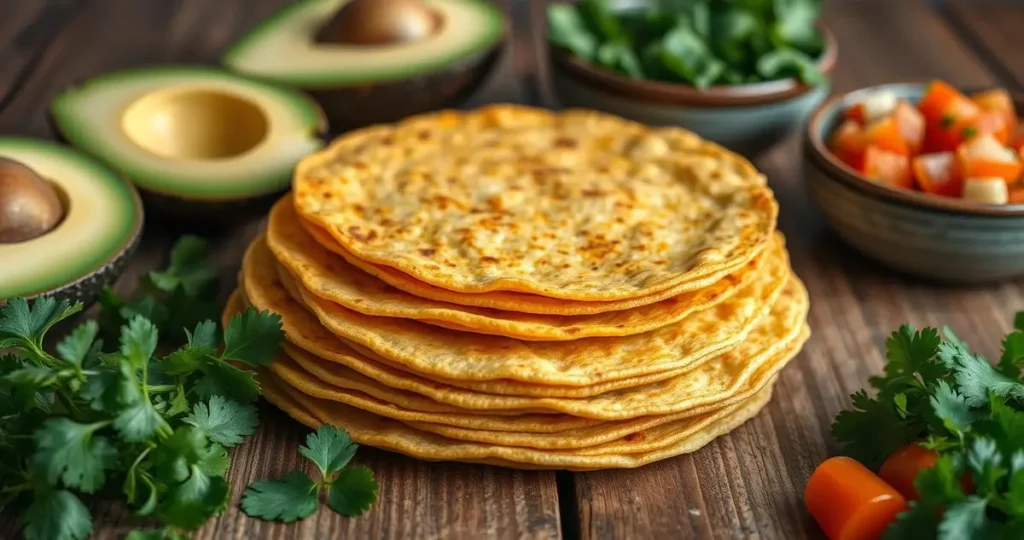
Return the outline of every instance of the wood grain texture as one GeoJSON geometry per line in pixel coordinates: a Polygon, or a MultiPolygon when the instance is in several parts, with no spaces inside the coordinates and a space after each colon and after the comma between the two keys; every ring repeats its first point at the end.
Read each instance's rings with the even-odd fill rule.
{"type": "Polygon", "coordinates": [[[957,30],[963,40],[971,45],[979,56],[1014,89],[1018,91],[1024,90],[1024,57],[1021,53],[1024,49],[1024,18],[1020,4],[1011,0],[950,0],[940,4],[940,11],[952,27],[957,30]]]}
{"type": "MultiPolygon", "coordinates": [[[[227,512],[197,533],[199,539],[440,538],[558,538],[560,533],[555,477],[551,472],[528,472],[472,465],[430,463],[372,449],[363,449],[356,460],[373,468],[381,484],[380,501],[368,514],[353,520],[325,511],[301,523],[288,525],[249,519],[236,506],[244,487],[253,481],[275,476],[297,466],[305,466],[296,451],[308,431],[268,404],[260,407],[261,428],[253,438],[233,451],[233,501],[227,512]]],[[[135,0],[62,0],[40,1],[0,0],[0,134],[52,137],[45,115],[50,100],[62,89],[93,74],[142,65],[174,63],[215,63],[222,50],[240,34],[289,0],[189,0],[142,2],[135,0]]],[[[211,252],[221,278],[222,299],[233,287],[244,247],[265,225],[261,219],[210,233],[211,252]]],[[[140,274],[166,263],[167,251],[178,234],[161,224],[149,222],[138,252],[117,286],[119,293],[130,294],[140,274]]],[[[495,76],[469,105],[498,101],[523,101],[523,95],[515,80],[511,51],[525,43],[510,46],[495,76]]],[[[92,506],[97,539],[120,539],[136,524],[119,507],[101,504],[92,506]]],[[[0,526],[10,531],[13,516],[0,516],[0,526]]]]}
{"type": "MultiPolygon", "coordinates": [[[[794,137],[754,161],[766,173],[780,203],[780,228],[786,235],[795,271],[807,284],[813,301],[809,318],[813,334],[802,353],[782,372],[774,397],[764,411],[748,423],[697,452],[630,471],[608,471],[571,475],[575,496],[579,519],[575,527],[582,538],[818,538],[822,536],[801,503],[804,484],[815,466],[838,449],[828,433],[834,414],[849,405],[848,394],[867,385],[867,378],[883,367],[884,339],[904,321],[918,326],[947,324],[983,354],[996,355],[999,338],[1009,329],[1013,311],[1022,307],[1021,282],[979,288],[944,288],[896,274],[856,253],[830,231],[804,191],[800,175],[799,142],[794,137]]],[[[993,76],[934,10],[918,0],[830,2],[824,21],[836,34],[841,46],[834,90],[841,91],[892,80],[940,77],[961,85],[995,83],[993,76]]]]}

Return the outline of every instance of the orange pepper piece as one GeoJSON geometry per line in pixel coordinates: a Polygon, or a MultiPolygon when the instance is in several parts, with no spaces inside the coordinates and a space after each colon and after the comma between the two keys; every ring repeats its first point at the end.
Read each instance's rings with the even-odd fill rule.
{"type": "Polygon", "coordinates": [[[857,461],[847,457],[838,456],[828,459],[819,465],[810,477],[804,492],[805,505],[830,540],[871,540],[879,538],[900,512],[907,510],[907,502],[899,492],[857,461]]]}
{"type": "Polygon", "coordinates": [[[1024,167],[1019,155],[1011,150],[995,142],[991,135],[987,134],[976,137],[970,142],[959,147],[956,152],[956,162],[957,174],[962,178],[974,177],[979,178],[1000,177],[1009,184],[1016,182],[1020,177],[1024,167]],[[978,150],[984,146],[985,150],[978,150]],[[1002,155],[1004,151],[1006,155],[1002,155]]]}
{"type": "Polygon", "coordinates": [[[1005,120],[1008,132],[1012,134],[1017,130],[1018,119],[1016,109],[1012,97],[1008,91],[1001,88],[985,91],[974,94],[971,98],[982,110],[987,111],[998,112],[1005,120]]]}
{"type": "Polygon", "coordinates": [[[874,122],[865,128],[865,136],[868,144],[876,146],[884,150],[904,155],[909,155],[910,149],[905,139],[899,123],[894,114],[874,122]]]}
{"type": "Polygon", "coordinates": [[[896,188],[913,189],[913,177],[911,171],[909,156],[886,150],[874,145],[868,145],[864,155],[864,166],[862,173],[869,179],[896,188]]]}

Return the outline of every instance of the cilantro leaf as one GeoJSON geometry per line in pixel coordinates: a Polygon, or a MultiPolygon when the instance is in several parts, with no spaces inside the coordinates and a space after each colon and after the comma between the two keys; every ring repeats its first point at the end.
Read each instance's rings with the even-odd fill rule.
{"type": "Polygon", "coordinates": [[[896,540],[934,538],[938,535],[938,514],[935,509],[918,501],[909,501],[907,510],[897,515],[896,521],[887,528],[882,536],[883,540],[896,540]]]}
{"type": "Polygon", "coordinates": [[[92,520],[88,510],[72,492],[64,490],[55,490],[36,494],[35,499],[21,517],[25,526],[24,535],[26,540],[83,540],[92,533],[92,520]]]}
{"type": "Polygon", "coordinates": [[[344,516],[357,516],[363,514],[376,502],[378,493],[378,484],[371,470],[365,466],[345,467],[331,483],[328,494],[328,505],[335,511],[344,516]]]}
{"type": "Polygon", "coordinates": [[[996,484],[1007,472],[1002,466],[1002,457],[998,450],[996,442],[989,438],[978,438],[973,441],[967,453],[967,463],[973,473],[974,485],[979,494],[994,493],[998,491],[996,484]]]}
{"type": "Polygon", "coordinates": [[[949,430],[955,433],[967,432],[976,418],[974,411],[965,403],[965,399],[954,391],[945,380],[940,380],[930,399],[931,404],[936,414],[944,423],[949,430]]]}
{"type": "Polygon", "coordinates": [[[277,353],[279,344],[284,336],[280,316],[267,311],[257,311],[252,308],[232,316],[224,333],[225,348],[221,358],[241,361],[252,366],[267,366],[277,353]]]}
{"type": "Polygon", "coordinates": [[[852,395],[853,409],[840,411],[830,429],[834,437],[843,444],[842,452],[863,463],[870,468],[877,468],[894,451],[906,442],[915,438],[917,429],[902,419],[895,402],[891,405],[877,400],[870,399],[864,391],[858,391],[852,395]]]}
{"type": "Polygon", "coordinates": [[[999,363],[999,370],[1005,375],[1012,378],[1018,378],[1020,375],[1020,368],[1024,363],[1024,332],[1018,330],[1010,333],[1004,338],[1002,346],[1002,352],[999,363]]]}
{"type": "Polygon", "coordinates": [[[1024,517],[1024,469],[1018,469],[1011,477],[1009,483],[1009,492],[1007,496],[1008,512],[1009,514],[1018,518],[1024,517]]]}
{"type": "Polygon", "coordinates": [[[6,333],[23,339],[40,346],[44,335],[53,325],[77,313],[82,310],[84,304],[78,303],[72,305],[66,300],[57,301],[51,297],[41,297],[34,300],[31,307],[25,298],[13,298],[0,307],[0,336],[6,333]]]}
{"type": "Polygon", "coordinates": [[[922,470],[914,480],[915,490],[924,497],[924,501],[931,503],[935,501],[958,501],[964,498],[959,481],[958,475],[951,459],[947,456],[941,456],[932,467],[922,470]]]}
{"type": "Polygon", "coordinates": [[[224,476],[229,468],[230,462],[226,449],[222,446],[216,443],[211,445],[202,452],[197,465],[202,472],[209,476],[224,476]]]}
{"type": "Polygon", "coordinates": [[[99,327],[95,320],[90,320],[80,325],[60,342],[56,347],[57,352],[64,361],[74,365],[82,365],[84,361],[93,349],[93,344],[99,331],[99,327]]]}
{"type": "Polygon", "coordinates": [[[200,369],[204,362],[216,352],[213,348],[198,346],[187,345],[176,350],[166,357],[160,364],[160,369],[165,373],[171,375],[181,375],[188,374],[200,369]]]}
{"type": "Polygon", "coordinates": [[[133,530],[126,536],[125,540],[189,540],[189,537],[183,534],[170,527],[166,527],[161,529],[147,530],[133,530]]]}
{"type": "Polygon", "coordinates": [[[548,6],[548,31],[549,38],[554,45],[563,47],[580,57],[589,61],[593,59],[598,45],[598,39],[591,33],[576,7],[570,4],[554,3],[548,6]]]}
{"type": "Polygon", "coordinates": [[[191,333],[185,330],[188,340],[188,344],[192,347],[214,350],[218,347],[217,332],[217,326],[214,322],[207,320],[196,325],[195,330],[191,333]]]}
{"type": "Polygon", "coordinates": [[[300,471],[290,471],[277,480],[271,481],[258,481],[249,486],[244,495],[241,504],[243,511],[250,516],[268,520],[276,520],[288,522],[306,518],[315,513],[318,507],[318,488],[316,483],[300,471]]]}
{"type": "Polygon", "coordinates": [[[114,420],[113,424],[126,442],[142,442],[152,437],[159,432],[169,432],[170,428],[163,416],[157,411],[148,399],[140,399],[133,404],[124,409],[114,420]]]}
{"type": "Polygon", "coordinates": [[[897,331],[892,333],[886,342],[887,358],[888,362],[885,367],[886,378],[894,379],[901,376],[908,377],[919,374],[922,381],[926,383],[934,382],[943,376],[947,370],[944,366],[935,360],[941,341],[935,328],[926,328],[917,332],[912,325],[904,324],[897,331]]]}
{"type": "Polygon", "coordinates": [[[211,440],[227,447],[232,447],[242,442],[245,437],[254,433],[257,423],[255,408],[250,404],[243,404],[215,395],[210,398],[208,403],[198,403],[192,408],[192,413],[182,420],[186,423],[194,426],[205,432],[207,436],[211,440]]]}
{"type": "Polygon", "coordinates": [[[1024,331],[1024,311],[1015,313],[1014,319],[1014,329],[1024,331]]]}
{"type": "Polygon", "coordinates": [[[229,486],[223,477],[205,475],[198,466],[192,466],[190,475],[187,480],[168,489],[157,513],[167,524],[190,530],[198,528],[207,520],[223,511],[231,494],[229,486]]]}
{"type": "Polygon", "coordinates": [[[158,339],[158,331],[151,321],[140,316],[136,316],[131,319],[126,327],[122,330],[121,339],[121,353],[133,367],[138,368],[146,364],[155,352],[158,339]]]}
{"type": "Polygon", "coordinates": [[[250,402],[256,399],[260,394],[261,390],[253,372],[241,369],[222,361],[215,359],[205,363],[202,368],[204,375],[194,387],[194,391],[200,396],[206,398],[216,395],[223,395],[242,402],[250,402]]]}
{"type": "Polygon", "coordinates": [[[1024,412],[1019,411],[1007,405],[1005,399],[993,394],[990,400],[990,417],[994,424],[996,432],[992,434],[1004,453],[1011,455],[1024,449],[1024,412]]]}
{"type": "Polygon", "coordinates": [[[56,485],[59,478],[67,487],[80,489],[83,493],[93,493],[103,486],[105,479],[105,470],[113,467],[116,460],[116,452],[105,437],[94,436],[94,432],[105,424],[79,424],[67,418],[50,418],[34,433],[37,449],[33,459],[34,464],[45,472],[47,481],[52,485],[56,485]]]}
{"type": "Polygon", "coordinates": [[[1024,402],[1024,384],[1001,373],[991,366],[984,358],[970,353],[948,342],[943,342],[939,347],[938,356],[954,373],[954,377],[961,393],[968,405],[976,407],[984,406],[988,401],[989,390],[1000,396],[1008,396],[1020,401],[1024,402]]]}
{"type": "Polygon", "coordinates": [[[215,269],[208,263],[208,246],[206,241],[199,237],[187,235],[180,238],[172,248],[169,266],[161,271],[151,271],[148,275],[149,281],[158,289],[167,292],[171,292],[180,286],[189,296],[195,296],[207,290],[211,282],[216,279],[215,269]]]}
{"type": "Polygon", "coordinates": [[[969,496],[964,500],[953,504],[946,508],[938,528],[938,539],[956,540],[974,537],[982,532],[986,519],[985,514],[987,503],[985,499],[974,496],[969,496]]]}
{"type": "Polygon", "coordinates": [[[328,478],[347,465],[354,455],[358,447],[351,439],[347,432],[334,426],[324,424],[320,426],[315,432],[309,434],[305,444],[299,448],[299,453],[307,458],[317,465],[323,477],[328,478]]]}

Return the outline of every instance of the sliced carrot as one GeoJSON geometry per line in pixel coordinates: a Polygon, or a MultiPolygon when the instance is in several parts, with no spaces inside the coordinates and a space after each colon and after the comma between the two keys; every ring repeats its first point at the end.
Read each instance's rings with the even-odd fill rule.
{"type": "Polygon", "coordinates": [[[924,142],[926,131],[926,123],[924,117],[917,108],[905,101],[900,101],[893,114],[902,136],[911,153],[918,153],[921,149],[924,142]]]}
{"type": "Polygon", "coordinates": [[[891,152],[874,145],[868,145],[864,155],[864,166],[862,172],[864,176],[871,180],[896,188],[913,189],[913,177],[911,171],[909,156],[895,152],[891,152]]]}
{"type": "Polygon", "coordinates": [[[1024,167],[1020,157],[1017,153],[1001,144],[990,134],[983,134],[974,138],[969,142],[959,147],[956,152],[956,162],[957,174],[963,178],[971,177],[982,178],[998,177],[1003,179],[1009,184],[1016,182],[1020,177],[1024,167]]]}
{"type": "Polygon", "coordinates": [[[846,119],[833,134],[830,141],[830,149],[840,160],[859,172],[863,167],[864,152],[867,145],[866,137],[861,127],[856,121],[846,119]]]}
{"type": "Polygon", "coordinates": [[[924,154],[912,158],[912,168],[916,182],[920,189],[928,193],[951,197],[960,197],[962,189],[962,179],[956,174],[955,155],[951,152],[944,152],[940,153],[924,154]]]}
{"type": "Polygon", "coordinates": [[[919,495],[914,485],[915,480],[921,471],[933,467],[938,458],[938,454],[915,443],[911,443],[899,448],[888,457],[879,470],[879,476],[898,491],[908,500],[917,500],[919,495]]]}
{"type": "Polygon", "coordinates": [[[867,144],[876,146],[884,150],[905,155],[909,155],[910,149],[905,139],[899,123],[894,115],[890,115],[874,122],[865,127],[865,136],[867,144]]]}
{"type": "Polygon", "coordinates": [[[810,477],[804,493],[805,505],[830,540],[857,540],[878,539],[899,513],[907,509],[906,500],[899,492],[857,461],[841,456],[831,458],[820,464],[810,477]]]}

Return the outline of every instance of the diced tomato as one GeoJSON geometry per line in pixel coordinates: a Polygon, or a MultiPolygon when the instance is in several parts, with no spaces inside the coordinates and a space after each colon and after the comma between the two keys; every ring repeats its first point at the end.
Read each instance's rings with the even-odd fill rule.
{"type": "Polygon", "coordinates": [[[941,153],[923,154],[912,158],[912,168],[918,187],[928,193],[951,197],[960,197],[962,189],[962,179],[956,174],[955,155],[951,152],[943,152],[941,153]]]}
{"type": "Polygon", "coordinates": [[[966,142],[971,140],[978,135],[991,134],[998,141],[1003,144],[1009,144],[1012,135],[1011,126],[1005,116],[1000,111],[984,111],[970,121],[965,122],[961,130],[960,139],[966,142]]]}
{"type": "Polygon", "coordinates": [[[919,152],[923,145],[926,132],[926,123],[924,117],[917,108],[905,101],[900,101],[893,112],[895,120],[900,130],[903,139],[909,148],[910,152],[915,154],[919,152]]]}
{"type": "Polygon", "coordinates": [[[1015,204],[1019,204],[1024,203],[1024,186],[1018,186],[1009,190],[1008,195],[1008,203],[1015,204]]]}
{"type": "Polygon", "coordinates": [[[933,81],[918,104],[918,108],[926,120],[926,134],[924,148],[925,152],[933,152],[954,151],[962,141],[962,132],[964,127],[981,113],[981,108],[958,90],[943,81],[933,81]]]}
{"type": "Polygon", "coordinates": [[[844,115],[846,119],[851,120],[862,126],[865,122],[864,103],[857,103],[847,109],[846,110],[844,115]]]}
{"type": "Polygon", "coordinates": [[[971,96],[972,100],[983,110],[989,112],[997,112],[1004,118],[1008,133],[1014,133],[1017,128],[1018,120],[1013,98],[1007,90],[999,88],[978,93],[971,96]]]}
{"type": "Polygon", "coordinates": [[[861,127],[856,121],[846,119],[832,135],[830,145],[831,150],[840,160],[859,172],[863,169],[864,152],[867,144],[865,135],[861,127]]]}
{"type": "Polygon", "coordinates": [[[1024,159],[1024,125],[1018,123],[1015,133],[1011,139],[1010,145],[1012,149],[1016,151],[1021,158],[1024,159]]]}
{"type": "Polygon", "coordinates": [[[818,466],[810,478],[804,492],[805,505],[830,540],[855,540],[878,539],[899,513],[907,509],[907,501],[897,490],[855,460],[841,456],[828,459],[818,466]]]}
{"type": "Polygon", "coordinates": [[[874,145],[868,145],[864,155],[864,164],[862,172],[864,176],[871,180],[885,184],[891,187],[909,189],[913,188],[913,179],[910,166],[910,158],[906,155],[888,151],[874,145]]]}
{"type": "Polygon", "coordinates": [[[915,443],[911,443],[899,448],[888,457],[879,470],[878,475],[908,500],[917,500],[919,495],[914,485],[915,480],[921,471],[933,467],[938,458],[938,454],[915,443]]]}
{"type": "Polygon", "coordinates": [[[957,149],[956,154],[957,173],[963,178],[973,177],[978,178],[987,178],[996,177],[1001,178],[1009,184],[1016,182],[1019,178],[1024,167],[1020,157],[1017,153],[1001,144],[990,134],[981,134],[957,149]]]}
{"type": "Polygon", "coordinates": [[[910,151],[909,147],[903,135],[900,124],[897,121],[895,115],[890,115],[867,125],[864,131],[867,144],[876,146],[884,150],[905,155],[909,155],[910,151]]]}

